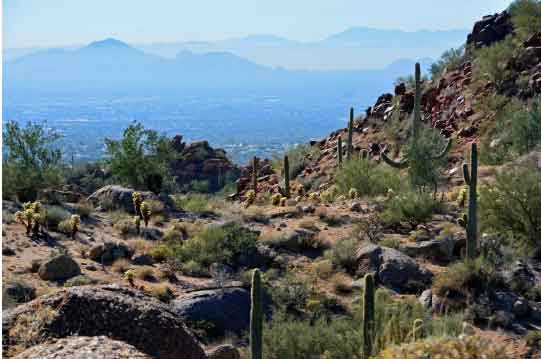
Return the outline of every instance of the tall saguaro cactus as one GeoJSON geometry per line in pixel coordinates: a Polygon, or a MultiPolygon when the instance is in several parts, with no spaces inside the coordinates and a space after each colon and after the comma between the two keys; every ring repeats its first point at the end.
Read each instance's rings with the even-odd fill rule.
{"type": "Polygon", "coordinates": [[[338,136],[337,145],[337,150],[338,164],[340,168],[342,167],[343,159],[342,139],[341,137],[342,136],[338,136]]]}
{"type": "MultiPolygon", "coordinates": [[[[419,129],[421,125],[421,98],[422,94],[421,85],[421,76],[420,63],[415,63],[415,85],[414,108],[414,113],[411,122],[411,135],[412,147],[415,147],[419,134],[419,129]]],[[[409,167],[409,159],[405,158],[399,161],[391,160],[386,154],[384,149],[381,154],[381,158],[390,166],[401,169],[409,167]]],[[[449,139],[440,153],[431,156],[434,161],[445,157],[452,145],[452,139],[449,139]]]]}
{"type": "Polygon", "coordinates": [[[354,113],[354,109],[350,107],[350,115],[348,125],[348,135],[347,140],[346,157],[348,161],[352,158],[353,146],[353,129],[354,113]]]}
{"type": "Polygon", "coordinates": [[[252,186],[255,193],[257,193],[258,173],[258,160],[256,156],[254,156],[252,162],[252,186]]]}
{"type": "Polygon", "coordinates": [[[375,326],[375,289],[374,278],[372,274],[367,274],[364,278],[363,312],[363,326],[362,330],[363,334],[363,358],[368,359],[372,351],[372,343],[374,334],[375,326]]]}
{"type": "Polygon", "coordinates": [[[476,257],[477,243],[477,171],[478,167],[477,150],[476,142],[471,144],[470,161],[470,169],[466,163],[463,164],[463,174],[465,183],[467,184],[469,189],[468,194],[468,211],[466,229],[467,239],[466,254],[468,259],[472,259],[476,257]]]}
{"type": "Polygon", "coordinates": [[[259,269],[255,269],[252,276],[251,297],[250,327],[250,347],[251,359],[262,359],[262,339],[263,321],[262,300],[261,277],[259,269]]]}
{"type": "Polygon", "coordinates": [[[285,195],[288,199],[290,196],[290,177],[289,164],[289,160],[287,155],[285,155],[284,158],[283,168],[284,174],[285,191],[285,195]]]}

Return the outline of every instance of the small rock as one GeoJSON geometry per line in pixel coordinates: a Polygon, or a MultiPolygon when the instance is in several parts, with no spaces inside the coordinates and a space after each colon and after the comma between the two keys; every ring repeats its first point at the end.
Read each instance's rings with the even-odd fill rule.
{"type": "Polygon", "coordinates": [[[147,240],[157,241],[162,239],[163,235],[163,232],[160,230],[156,228],[144,228],[142,231],[142,236],[147,240]]]}
{"type": "Polygon", "coordinates": [[[2,254],[6,256],[12,256],[16,254],[16,253],[11,247],[5,246],[2,249],[2,254]]]}
{"type": "Polygon", "coordinates": [[[135,256],[132,261],[133,265],[149,266],[154,264],[154,261],[151,255],[147,254],[142,254],[135,256]]]}
{"type": "Polygon", "coordinates": [[[353,202],[350,207],[350,211],[355,212],[362,212],[362,207],[360,202],[353,202]]]}
{"type": "Polygon", "coordinates": [[[233,346],[228,344],[224,344],[226,345],[221,345],[208,352],[207,353],[208,359],[240,359],[240,354],[238,350],[233,346]]]}
{"type": "Polygon", "coordinates": [[[424,290],[419,298],[420,303],[422,304],[424,308],[428,309],[432,307],[432,291],[431,289],[428,289],[424,290]]]}
{"type": "Polygon", "coordinates": [[[521,298],[520,297],[513,305],[513,307],[512,312],[518,317],[523,317],[527,315],[529,311],[529,307],[527,301],[521,298]]]}

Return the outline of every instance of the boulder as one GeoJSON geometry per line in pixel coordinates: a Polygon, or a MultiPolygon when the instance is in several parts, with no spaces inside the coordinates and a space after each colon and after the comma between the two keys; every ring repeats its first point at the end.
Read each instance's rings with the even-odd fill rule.
{"type": "Polygon", "coordinates": [[[91,247],[88,253],[88,257],[92,260],[100,263],[104,265],[108,265],[112,263],[118,259],[123,258],[131,259],[134,252],[132,248],[123,243],[105,242],[106,243],[97,244],[91,247]]]}
{"type": "Polygon", "coordinates": [[[421,294],[419,298],[419,301],[421,304],[425,309],[430,309],[432,306],[432,290],[430,289],[425,289],[421,294]]]}
{"type": "MultiPolygon", "coordinates": [[[[132,200],[132,195],[135,190],[117,185],[108,185],[99,189],[87,198],[95,207],[99,206],[102,207],[111,205],[116,208],[121,209],[130,213],[134,213],[133,201],[132,200]]],[[[154,200],[159,201],[158,196],[151,192],[140,192],[143,200],[154,200]]]]}
{"type": "Polygon", "coordinates": [[[41,279],[46,280],[65,280],[76,276],[81,273],[79,265],[69,256],[65,254],[60,254],[42,263],[39,268],[38,273],[41,279]]]}
{"type": "Polygon", "coordinates": [[[156,241],[161,240],[163,236],[163,232],[157,228],[143,228],[141,233],[144,239],[149,240],[156,241]]]}
{"type": "Polygon", "coordinates": [[[18,325],[18,318],[39,315],[38,310],[48,314],[48,320],[41,323],[41,328],[36,328],[35,340],[37,345],[53,338],[65,338],[73,335],[94,337],[104,335],[114,340],[122,341],[133,346],[138,350],[152,357],[160,359],[205,359],[206,356],[200,344],[185,326],[183,322],[169,306],[148,295],[136,290],[116,285],[102,285],[75,287],[64,289],[53,294],[40,297],[31,302],[19,306],[3,313],[3,345],[4,355],[20,342],[11,329],[18,325]]]}
{"type": "Polygon", "coordinates": [[[145,266],[149,266],[154,264],[154,261],[151,255],[149,254],[141,254],[136,256],[135,256],[132,261],[132,264],[136,265],[145,266]]]}
{"type": "Polygon", "coordinates": [[[15,281],[13,282],[9,282],[4,285],[4,290],[5,294],[18,303],[24,303],[33,300],[36,296],[36,292],[34,287],[29,284],[19,281],[15,281]]]}
{"type": "Polygon", "coordinates": [[[454,254],[457,253],[457,248],[463,245],[464,239],[462,236],[456,236],[448,235],[446,236],[441,236],[431,240],[419,242],[409,242],[400,245],[399,250],[409,256],[414,257],[421,257],[438,262],[446,263],[450,261],[454,258],[454,254]]]}
{"type": "Polygon", "coordinates": [[[190,293],[183,297],[175,300],[171,303],[174,311],[180,317],[192,322],[201,321],[203,320],[212,323],[218,335],[223,335],[228,332],[240,334],[249,328],[250,320],[250,294],[246,289],[240,288],[223,288],[225,289],[205,290],[190,293]]]}
{"type": "Polygon", "coordinates": [[[131,345],[121,341],[113,340],[105,336],[96,336],[92,337],[82,336],[74,336],[72,337],[64,338],[32,347],[15,356],[14,359],[151,359],[151,357],[141,352],[131,345]]]}
{"type": "Polygon", "coordinates": [[[229,344],[225,344],[217,347],[207,353],[208,359],[240,359],[240,354],[238,350],[233,346],[229,344]]]}
{"type": "Polygon", "coordinates": [[[468,48],[476,49],[481,47],[488,46],[494,43],[502,40],[513,31],[513,26],[511,21],[511,17],[508,11],[503,11],[503,12],[492,15],[485,16],[479,21],[475,23],[471,33],[467,37],[467,42],[468,48]]]}

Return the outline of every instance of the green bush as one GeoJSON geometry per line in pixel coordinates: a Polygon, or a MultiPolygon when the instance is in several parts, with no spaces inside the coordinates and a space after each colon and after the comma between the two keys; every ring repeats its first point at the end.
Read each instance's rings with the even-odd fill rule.
{"type": "Polygon", "coordinates": [[[312,286],[305,280],[293,274],[289,273],[284,277],[275,285],[271,289],[271,294],[274,304],[286,311],[299,312],[305,310],[308,301],[313,291],[312,286]]]}
{"type": "Polygon", "coordinates": [[[341,169],[335,174],[335,182],[341,194],[347,195],[349,190],[353,188],[357,190],[358,195],[364,195],[371,196],[386,193],[389,188],[395,190],[399,188],[400,180],[398,174],[389,167],[381,166],[368,159],[359,158],[355,158],[348,161],[345,161],[341,169]]]}
{"type": "Polygon", "coordinates": [[[535,168],[525,167],[511,167],[496,175],[495,182],[480,188],[479,217],[481,224],[481,229],[488,232],[503,232],[516,241],[518,245],[537,249],[541,244],[541,172],[535,168]]]}
{"type": "Polygon", "coordinates": [[[511,20],[520,39],[523,40],[535,33],[541,32],[541,3],[537,0],[516,0],[510,5],[509,10],[511,14],[511,20]]]}
{"type": "Polygon", "coordinates": [[[529,109],[520,111],[513,114],[511,121],[511,137],[512,147],[515,152],[520,155],[528,153],[536,148],[541,142],[541,112],[539,108],[539,100],[532,102],[529,109]]]}
{"type": "Polygon", "coordinates": [[[229,223],[222,226],[212,226],[208,227],[193,238],[186,241],[181,245],[174,245],[171,247],[173,252],[172,256],[181,262],[195,261],[204,267],[206,267],[213,263],[220,263],[227,264],[235,268],[244,265],[250,264],[254,259],[257,253],[256,246],[257,234],[254,233],[244,228],[237,223],[229,223]]]}
{"type": "Polygon", "coordinates": [[[57,228],[62,221],[68,220],[71,215],[70,212],[59,206],[51,206],[46,209],[46,221],[47,227],[53,230],[57,228]]]}
{"type": "Polygon", "coordinates": [[[319,149],[316,147],[312,147],[308,145],[302,144],[294,147],[286,151],[283,155],[273,154],[273,159],[272,163],[273,167],[276,172],[281,173],[283,169],[283,159],[284,155],[288,156],[290,172],[290,178],[293,179],[297,177],[304,169],[310,162],[310,158],[316,158],[319,154],[319,149]]]}
{"type": "Polygon", "coordinates": [[[386,202],[385,208],[380,217],[383,222],[388,225],[396,225],[403,221],[409,222],[410,224],[415,225],[427,221],[433,214],[445,212],[445,204],[434,198],[431,193],[408,191],[406,192],[400,193],[386,202]]]}
{"type": "Polygon", "coordinates": [[[209,210],[209,196],[204,194],[194,193],[186,195],[180,195],[174,196],[174,201],[177,208],[182,209],[189,212],[201,213],[209,210]]]}
{"type": "Polygon", "coordinates": [[[515,46],[510,35],[506,39],[495,43],[490,46],[481,48],[477,50],[475,56],[473,76],[474,76],[474,82],[481,86],[487,81],[493,82],[497,89],[502,89],[505,82],[510,78],[511,74],[510,70],[507,65],[514,55],[515,51],[515,46]]]}
{"type": "Polygon", "coordinates": [[[438,61],[432,64],[430,70],[432,79],[436,79],[440,77],[445,69],[448,71],[452,71],[457,69],[463,59],[465,46],[462,46],[456,49],[452,48],[448,50],[443,53],[438,61]]]}
{"type": "Polygon", "coordinates": [[[89,285],[97,283],[97,281],[85,275],[79,275],[77,276],[69,279],[64,283],[64,287],[71,287],[78,286],[89,285]]]}
{"type": "Polygon", "coordinates": [[[331,261],[336,268],[343,269],[350,273],[354,273],[357,267],[357,262],[356,253],[359,246],[359,241],[354,238],[345,238],[337,241],[332,248],[325,253],[325,257],[331,261]]]}
{"type": "Polygon", "coordinates": [[[13,121],[9,121],[4,125],[3,136],[3,147],[2,180],[3,197],[7,199],[18,196],[20,201],[35,201],[39,192],[48,187],[62,183],[61,166],[62,153],[55,144],[61,137],[56,131],[48,129],[47,123],[41,123],[28,122],[24,127],[13,121]]]}

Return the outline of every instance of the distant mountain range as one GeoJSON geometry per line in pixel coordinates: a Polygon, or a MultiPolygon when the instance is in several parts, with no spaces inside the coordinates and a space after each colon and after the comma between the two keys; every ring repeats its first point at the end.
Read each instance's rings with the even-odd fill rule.
{"type": "MultiPolygon", "coordinates": [[[[347,70],[321,71],[289,70],[260,65],[229,52],[218,52],[198,53],[182,50],[173,58],[167,58],[145,52],[116,39],[106,39],[75,49],[52,49],[35,52],[4,63],[3,87],[5,95],[21,95],[25,96],[40,95],[159,95],[198,93],[273,93],[283,95],[290,93],[299,96],[339,96],[346,94],[363,98],[382,89],[380,84],[387,85],[398,76],[411,73],[414,60],[399,60],[382,69],[370,70],[347,70]]],[[[254,41],[281,41],[277,39],[257,37],[254,41]]],[[[427,67],[433,60],[424,58],[423,62],[427,67]]]]}
{"type": "MultiPolygon", "coordinates": [[[[303,42],[272,35],[254,35],[217,41],[187,41],[170,43],[132,44],[132,46],[145,52],[167,58],[175,58],[180,51],[189,51],[197,54],[212,52],[228,52],[261,65],[300,70],[349,70],[381,68],[397,60],[405,58],[415,59],[428,57],[435,58],[448,48],[461,46],[469,30],[462,29],[439,31],[431,31],[425,30],[410,32],[399,30],[362,27],[354,27],[321,40],[309,42],[303,42]]],[[[26,49],[4,49],[4,61],[10,61],[44,49],[28,48],[26,49]]],[[[82,46],[72,46],[67,49],[76,49],[82,46]]]]}

